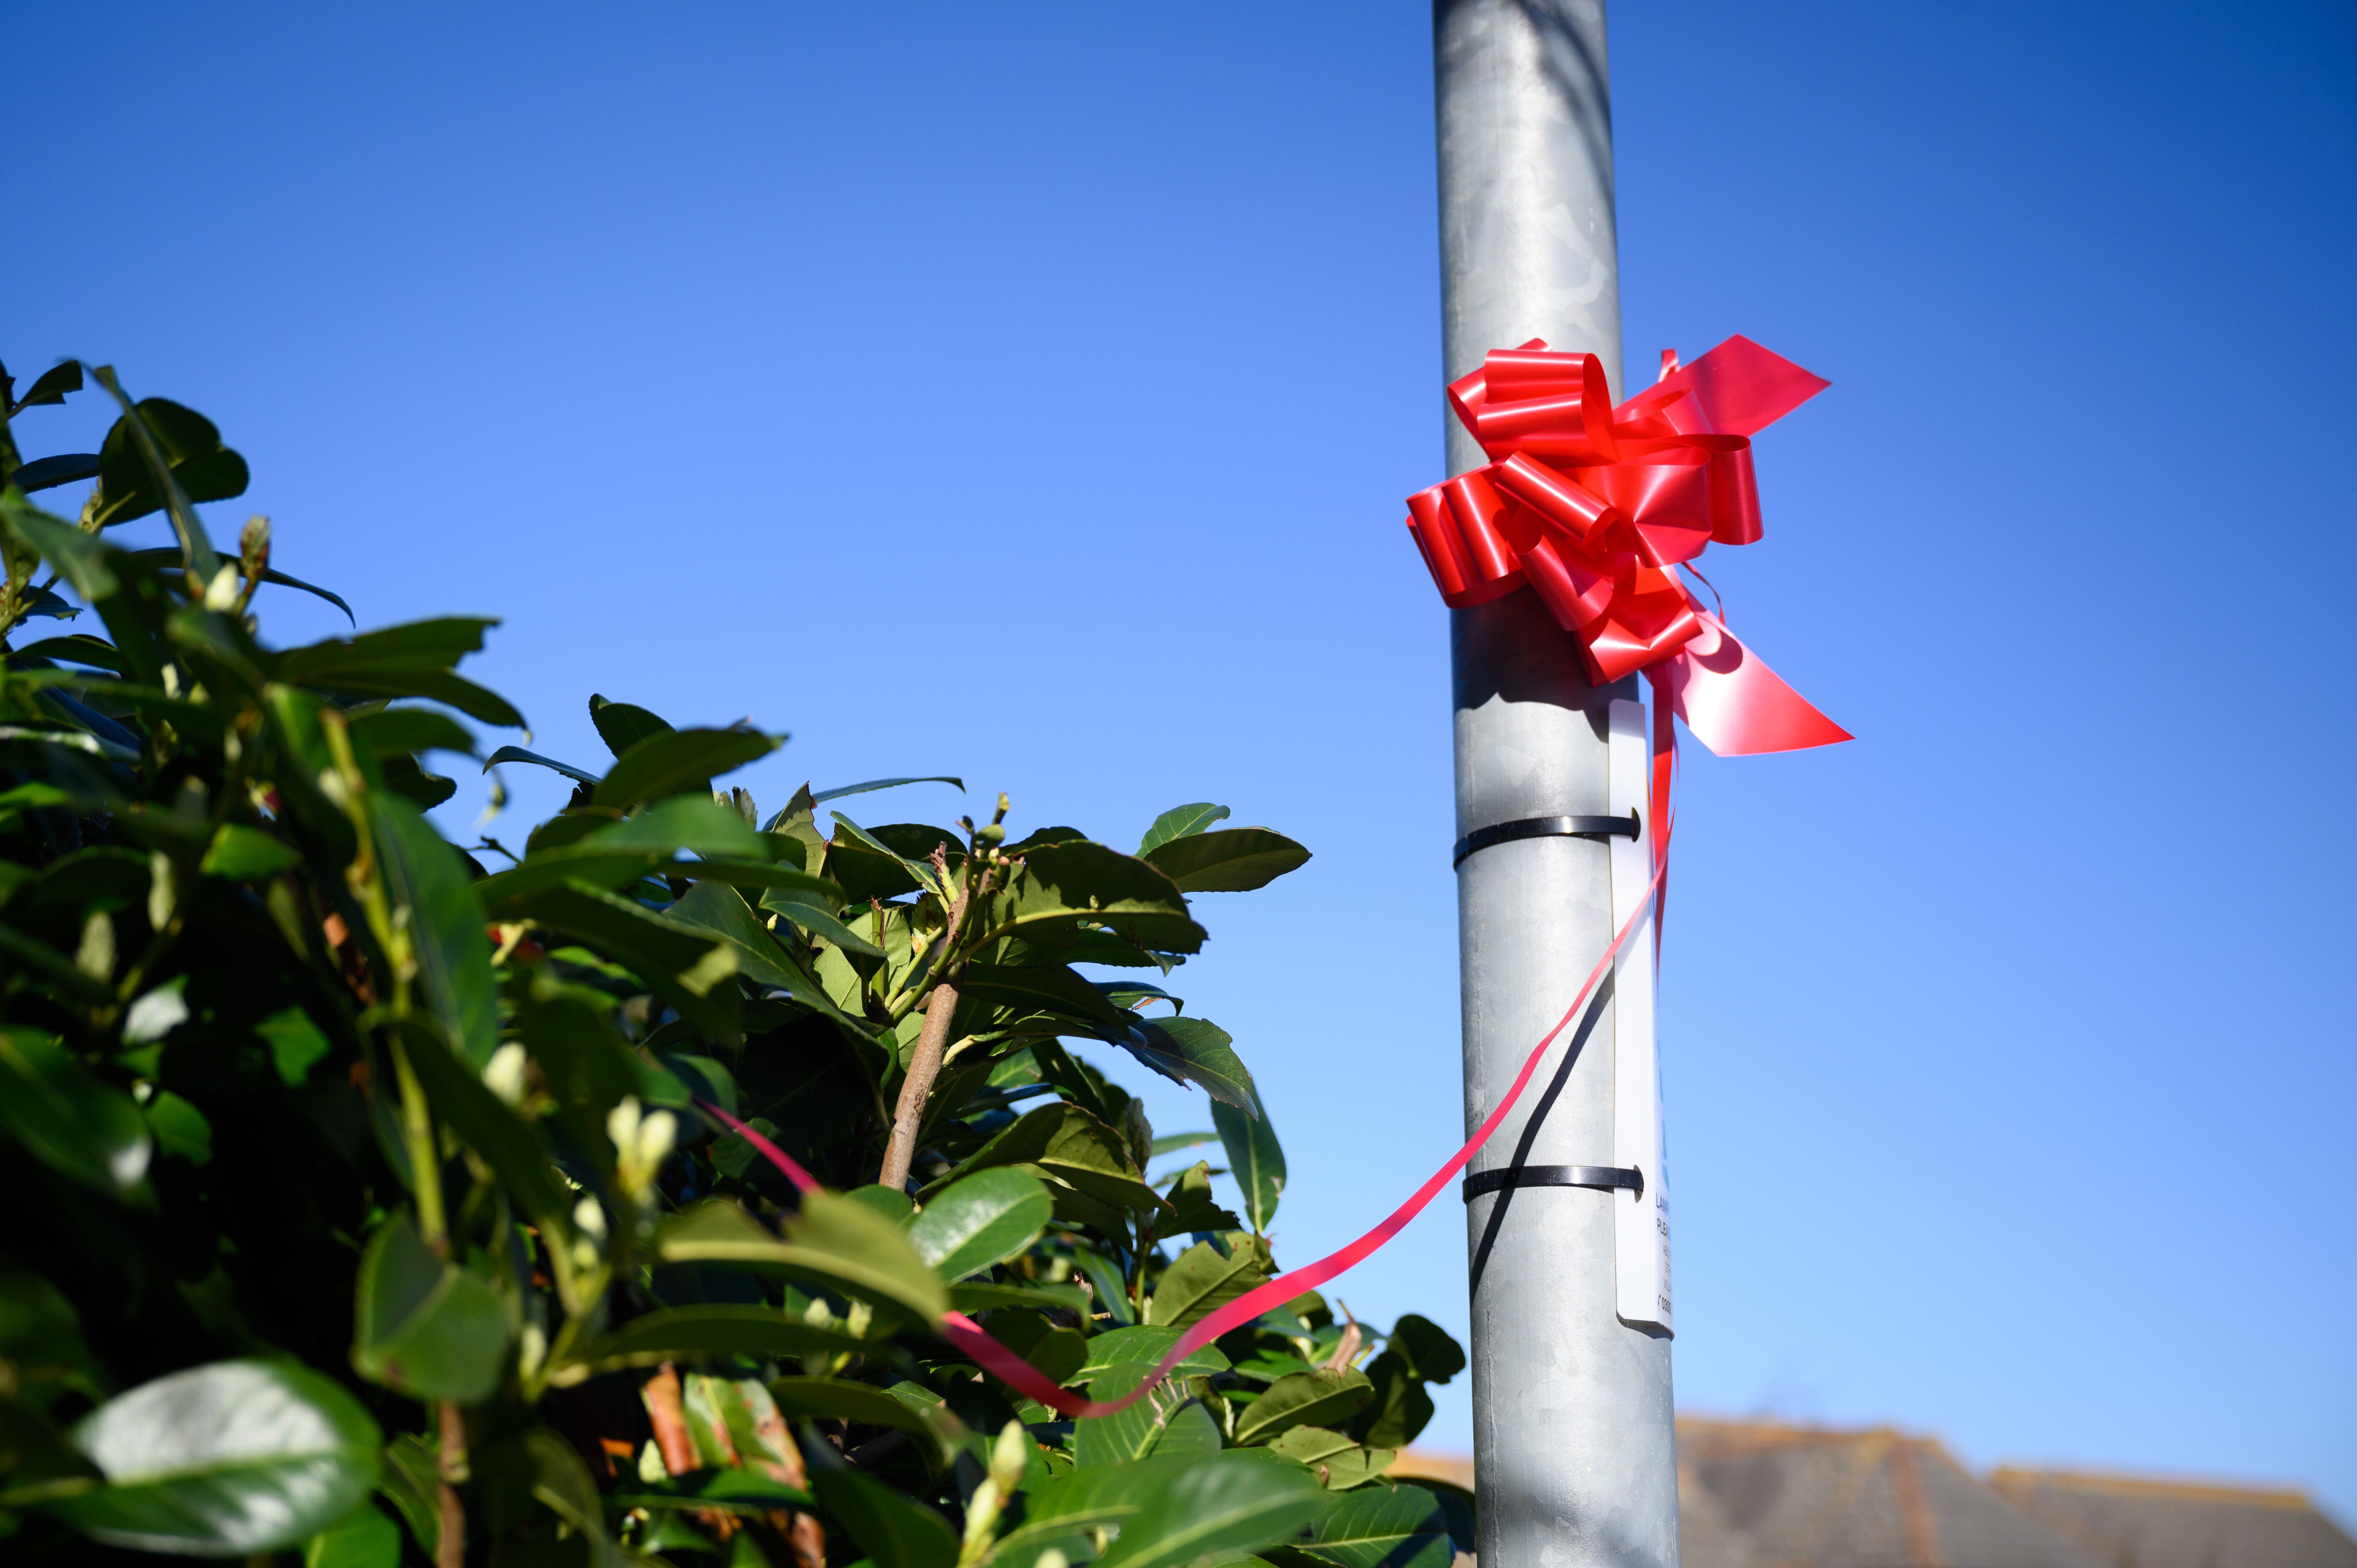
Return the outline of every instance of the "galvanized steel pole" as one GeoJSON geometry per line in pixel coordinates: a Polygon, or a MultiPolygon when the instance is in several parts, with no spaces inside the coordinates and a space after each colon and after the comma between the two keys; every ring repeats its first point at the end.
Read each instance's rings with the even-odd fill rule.
{"type": "MultiPolygon", "coordinates": [[[[1679,1557],[1669,1337],[1616,1316],[1614,1193],[1580,1187],[1525,1187],[1480,1196],[1469,1205],[1473,1391],[1481,1568],[1674,1568],[1679,1557]]],[[[1604,10],[1600,0],[1435,0],[1435,31],[1445,361],[1450,380],[1479,367],[1485,351],[1544,337],[1551,348],[1600,355],[1617,397],[1622,394],[1611,126],[1604,10]]],[[[1452,614],[1458,834],[1523,818],[1608,813],[1607,703],[1639,698],[1634,680],[1594,689],[1583,680],[1575,646],[1530,592],[1452,614]]],[[[1556,835],[1501,843],[1469,856],[1458,870],[1467,1128],[1497,1104],[1527,1052],[1566,1007],[1613,934],[1609,849],[1601,842],[1556,835]]],[[[1608,994],[1559,1042],[1515,1114],[1474,1165],[1614,1164],[1614,1008],[1608,994]]],[[[1449,471],[1458,473],[1485,460],[1469,435],[1448,419],[1449,471]]]]}

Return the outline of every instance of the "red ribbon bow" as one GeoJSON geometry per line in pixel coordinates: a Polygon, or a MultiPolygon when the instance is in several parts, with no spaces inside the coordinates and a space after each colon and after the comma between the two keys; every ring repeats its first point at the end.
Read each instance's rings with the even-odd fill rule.
{"type": "Polygon", "coordinates": [[[1695,599],[1674,570],[1712,543],[1748,544],[1762,534],[1749,437],[1831,383],[1737,335],[1684,368],[1666,351],[1660,382],[1614,408],[1596,356],[1546,351],[1544,340],[1487,354],[1483,368],[1449,386],[1452,406],[1492,462],[1409,498],[1409,528],[1446,602],[1459,608],[1482,604],[1527,583],[1577,642],[1590,680],[1599,684],[1642,670],[1704,746],[1724,756],[1831,745],[1852,737],[1793,692],[1695,599]]]}

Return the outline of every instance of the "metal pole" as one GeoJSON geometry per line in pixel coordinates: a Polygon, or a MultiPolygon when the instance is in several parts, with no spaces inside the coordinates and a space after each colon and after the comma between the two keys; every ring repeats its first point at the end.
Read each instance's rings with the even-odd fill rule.
{"type": "MultiPolygon", "coordinates": [[[[1669,1337],[1616,1316],[1614,1192],[1557,1186],[1481,1195],[1469,1205],[1474,1423],[1481,1568],[1674,1568],[1679,1557],[1669,1337]]],[[[1552,349],[1598,353],[1619,396],[1621,368],[1609,80],[1601,0],[1435,0],[1435,33],[1445,361],[1451,380],[1477,368],[1486,351],[1544,337],[1552,349]]],[[[1458,835],[1522,818],[1608,813],[1608,703],[1640,698],[1634,680],[1591,689],[1572,644],[1530,592],[1452,615],[1458,835]]],[[[1609,848],[1591,839],[1541,837],[1500,843],[1467,857],[1458,870],[1466,1109],[1468,1130],[1497,1103],[1526,1053],[1566,1005],[1613,933],[1609,848]]],[[[1516,1112],[1475,1165],[1614,1164],[1614,1008],[1608,994],[1559,1043],[1516,1112]]],[[[1447,421],[1452,474],[1485,461],[1469,435],[1447,421]]]]}

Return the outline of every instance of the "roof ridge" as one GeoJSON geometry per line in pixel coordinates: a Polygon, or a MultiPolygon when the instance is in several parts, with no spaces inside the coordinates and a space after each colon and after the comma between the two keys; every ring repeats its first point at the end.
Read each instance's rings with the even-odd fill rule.
{"type": "Polygon", "coordinates": [[[2131,1475],[2111,1471],[2001,1465],[1989,1471],[1988,1483],[2002,1489],[2036,1482],[2062,1488],[2156,1497],[2170,1497],[2192,1501],[2233,1502],[2294,1511],[2318,1511],[2307,1491],[2298,1488],[2238,1486],[2216,1480],[2131,1475]]]}

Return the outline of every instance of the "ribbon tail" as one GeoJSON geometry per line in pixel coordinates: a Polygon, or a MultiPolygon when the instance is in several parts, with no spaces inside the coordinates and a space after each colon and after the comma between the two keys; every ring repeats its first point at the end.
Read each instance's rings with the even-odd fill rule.
{"type": "Polygon", "coordinates": [[[1651,769],[1648,832],[1652,865],[1656,878],[1653,930],[1656,969],[1658,974],[1666,910],[1666,878],[1670,844],[1674,824],[1674,792],[1677,761],[1675,729],[1672,698],[1665,682],[1664,665],[1656,665],[1647,672],[1654,693],[1651,716],[1651,769]]]}
{"type": "Polygon", "coordinates": [[[1717,756],[1751,755],[1833,745],[1855,738],[1797,693],[1712,616],[1701,615],[1707,631],[1658,668],[1656,685],[1665,688],[1677,714],[1706,747],[1717,756]],[[1704,648],[1716,633],[1716,646],[1704,648]]]}

